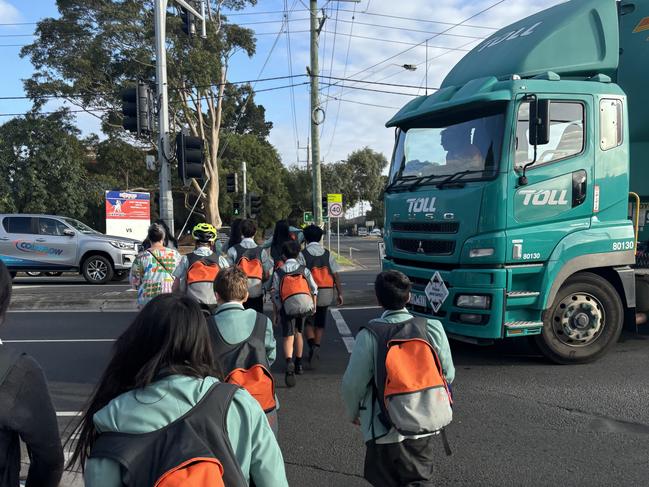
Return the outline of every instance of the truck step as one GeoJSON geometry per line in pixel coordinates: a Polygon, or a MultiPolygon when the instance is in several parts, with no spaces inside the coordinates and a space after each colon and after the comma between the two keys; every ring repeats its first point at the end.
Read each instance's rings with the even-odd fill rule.
{"type": "Polygon", "coordinates": [[[530,291],[511,291],[507,293],[507,297],[510,298],[520,298],[531,297],[535,297],[540,295],[540,292],[530,291]]]}
{"type": "Polygon", "coordinates": [[[505,328],[509,330],[513,330],[528,329],[542,327],[544,323],[541,321],[517,321],[513,322],[509,322],[505,323],[505,328]]]}

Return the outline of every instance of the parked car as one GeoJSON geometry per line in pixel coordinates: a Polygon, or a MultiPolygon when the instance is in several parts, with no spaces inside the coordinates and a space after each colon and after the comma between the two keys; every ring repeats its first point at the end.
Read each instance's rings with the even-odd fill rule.
{"type": "Polygon", "coordinates": [[[370,233],[371,236],[376,236],[381,237],[382,235],[382,230],[378,228],[374,228],[370,233]]]}
{"type": "Polygon", "coordinates": [[[13,277],[18,272],[61,272],[72,271],[79,272],[90,284],[103,284],[111,280],[120,280],[125,279],[140,248],[140,242],[127,238],[105,235],[72,218],[52,215],[10,214],[0,214],[0,258],[7,266],[13,277]]]}
{"type": "Polygon", "coordinates": [[[358,236],[363,237],[368,236],[368,229],[365,227],[358,227],[358,236]]]}

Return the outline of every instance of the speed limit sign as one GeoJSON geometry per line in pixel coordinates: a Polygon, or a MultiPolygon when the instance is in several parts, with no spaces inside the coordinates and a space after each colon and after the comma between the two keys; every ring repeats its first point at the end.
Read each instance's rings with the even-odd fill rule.
{"type": "Polygon", "coordinates": [[[343,212],[343,210],[342,203],[330,203],[328,206],[328,213],[329,217],[334,218],[338,218],[342,216],[343,212]]]}

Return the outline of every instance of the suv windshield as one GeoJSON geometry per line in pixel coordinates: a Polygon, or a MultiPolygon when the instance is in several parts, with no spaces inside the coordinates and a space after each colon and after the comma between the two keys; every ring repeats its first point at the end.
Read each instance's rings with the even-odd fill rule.
{"type": "Polygon", "coordinates": [[[500,105],[496,108],[480,117],[466,117],[454,120],[450,123],[434,124],[430,126],[415,127],[400,131],[394,152],[389,179],[390,185],[403,181],[425,181],[437,184],[437,177],[445,179],[461,172],[464,180],[477,180],[493,177],[497,171],[502,147],[504,128],[504,108],[500,105]]]}
{"type": "Polygon", "coordinates": [[[62,218],[66,223],[82,233],[87,234],[94,234],[98,233],[98,232],[81,222],[77,220],[70,218],[62,218]]]}

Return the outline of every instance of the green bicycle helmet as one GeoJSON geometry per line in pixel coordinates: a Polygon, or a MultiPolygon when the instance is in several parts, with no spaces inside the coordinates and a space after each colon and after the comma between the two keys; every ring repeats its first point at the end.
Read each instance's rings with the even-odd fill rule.
{"type": "Polygon", "coordinates": [[[212,243],[216,240],[217,234],[216,228],[212,225],[208,223],[199,223],[193,228],[192,233],[192,237],[196,240],[200,242],[207,243],[212,243]]]}

